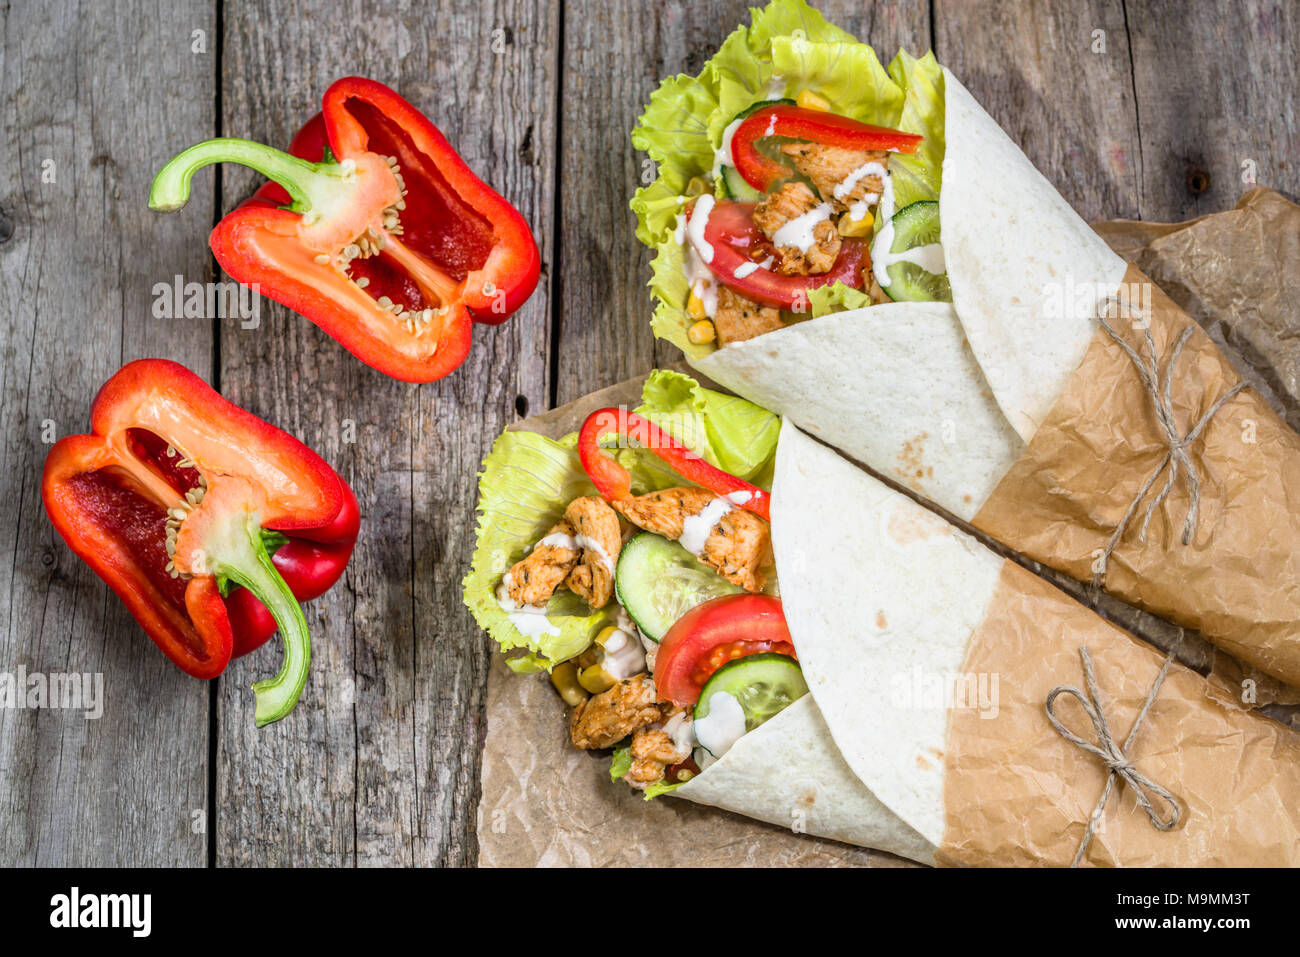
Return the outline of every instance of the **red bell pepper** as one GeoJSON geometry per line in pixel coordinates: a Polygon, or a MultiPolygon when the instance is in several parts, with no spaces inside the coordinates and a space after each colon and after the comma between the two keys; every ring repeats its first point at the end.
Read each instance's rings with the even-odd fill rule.
{"type": "MultiPolygon", "coordinates": [[[[765,268],[752,269],[753,263],[780,254],[753,221],[754,204],[724,201],[715,204],[709,212],[703,235],[711,250],[711,257],[705,260],[704,251],[697,249],[718,281],[742,296],[758,303],[784,310],[807,311],[809,290],[839,282],[858,290],[864,285],[864,271],[870,267],[869,247],[864,240],[848,237],[842,238],[840,251],[832,268],[823,274],[786,276],[765,268]],[[742,265],[748,267],[740,278],[736,274],[742,265]]],[[[688,222],[696,211],[693,203],[686,212],[688,222]]]]}
{"type": "Polygon", "coordinates": [[[582,466],[601,496],[608,502],[632,497],[630,473],[614,459],[601,451],[600,442],[610,434],[632,439],[664,461],[686,480],[709,490],[719,497],[733,496],[734,504],[769,522],[770,495],[766,491],[712,465],[647,419],[625,409],[605,408],[594,412],[586,419],[579,433],[577,448],[582,466]]]}
{"type": "Polygon", "coordinates": [[[162,212],[178,209],[187,202],[192,173],[212,163],[234,162],[254,168],[273,181],[222,220],[211,233],[210,246],[225,272],[309,318],[365,363],[395,378],[419,383],[447,376],[462,363],[470,347],[473,322],[500,323],[517,310],[536,288],[541,259],[529,227],[519,212],[475,175],[428,119],[390,88],[368,79],[349,77],[336,81],[324,94],[322,111],[299,132],[287,153],[245,140],[219,138],[190,147],[167,163],[154,179],[149,206],[162,212]]]}
{"type": "Polygon", "coordinates": [[[731,146],[733,163],[743,179],[754,188],[764,192],[776,182],[792,175],[791,168],[763,154],[757,147],[758,140],[775,136],[862,151],[884,151],[913,153],[923,138],[918,135],[862,123],[833,113],[808,109],[786,104],[777,104],[756,111],[743,121],[734,133],[731,146]]]}
{"type": "Polygon", "coordinates": [[[338,577],[350,554],[358,523],[352,491],[322,459],[297,440],[224,399],[190,371],[168,360],[150,359],[128,363],[104,385],[91,406],[91,434],[67,436],[53,446],[45,462],[41,493],[49,518],[66,542],[118,595],[152,640],[184,671],[202,679],[220,675],[238,647],[241,653],[259,645],[260,607],[272,618],[284,644],[284,661],[277,677],[254,683],[258,727],[287,716],[303,691],[310,659],[310,640],[297,596],[278,569],[286,566],[308,592],[321,592],[338,577]],[[321,548],[323,561],[312,571],[312,548],[321,548]],[[277,565],[267,549],[280,547],[285,556],[277,565]]]}

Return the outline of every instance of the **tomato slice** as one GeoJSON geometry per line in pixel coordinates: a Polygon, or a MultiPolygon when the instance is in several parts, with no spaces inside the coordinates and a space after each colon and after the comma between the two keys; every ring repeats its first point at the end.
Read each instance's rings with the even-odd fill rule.
{"type": "MultiPolygon", "coordinates": [[[[769,269],[753,268],[754,262],[778,253],[754,223],[752,217],[755,204],[724,201],[715,204],[709,212],[703,238],[712,248],[712,257],[706,264],[718,281],[742,296],[760,304],[791,311],[807,311],[809,290],[839,282],[856,289],[862,288],[864,281],[863,272],[870,264],[869,249],[864,241],[850,237],[843,238],[839,255],[830,270],[823,274],[803,276],[784,276],[769,269]]],[[[693,206],[687,209],[687,222],[695,213],[693,206]]]]}
{"type": "Polygon", "coordinates": [[[797,658],[779,598],[760,594],[738,594],[719,597],[696,606],[673,625],[664,637],[657,652],[654,678],[660,699],[684,706],[695,705],[703,687],[717,669],[736,658],[763,653],[778,653],[797,658]]]}

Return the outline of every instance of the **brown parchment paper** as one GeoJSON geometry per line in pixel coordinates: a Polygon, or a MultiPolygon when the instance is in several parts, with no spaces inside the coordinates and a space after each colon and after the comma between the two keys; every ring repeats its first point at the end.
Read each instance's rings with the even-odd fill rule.
{"type": "MultiPolygon", "coordinates": [[[[567,739],[567,710],[544,677],[512,674],[500,655],[494,654],[488,685],[487,733],[483,752],[477,834],[480,866],[511,867],[571,866],[912,866],[910,862],[882,853],[808,836],[708,807],[669,797],[647,802],[623,783],[609,781],[609,754],[579,751],[567,739]]],[[[636,377],[511,426],[558,438],[576,430],[589,413],[604,406],[639,406],[643,377],[636,377]]],[[[707,385],[713,385],[696,373],[689,373],[707,385]]]]}
{"type": "MultiPolygon", "coordinates": [[[[974,709],[951,709],[945,761],[946,832],[937,857],[940,863],[990,866],[1069,865],[1106,782],[1103,763],[1063,739],[1049,724],[1043,709],[1048,693],[1059,684],[1085,688],[1079,649],[1086,644],[1092,655],[1104,711],[1114,738],[1124,740],[1162,665],[1162,654],[1113,626],[1020,566],[1007,561],[984,620],[971,639],[964,672],[999,676],[998,714],[988,719],[974,709]]],[[[1127,787],[1116,787],[1082,863],[1103,866],[1286,866],[1300,863],[1300,735],[1269,719],[1243,711],[1218,697],[1203,677],[1175,663],[1128,753],[1140,771],[1178,796],[1184,813],[1178,827],[1165,833],[1154,829],[1127,787]]],[[[1057,701],[1057,716],[1080,737],[1095,742],[1093,727],[1074,700],[1062,695],[1057,701]]]]}
{"type": "MultiPolygon", "coordinates": [[[[1145,544],[1138,538],[1141,511],[1110,558],[1104,587],[1120,598],[1200,632],[1219,647],[1289,684],[1300,684],[1300,440],[1258,392],[1247,388],[1223,406],[1189,450],[1201,476],[1199,520],[1194,541],[1186,547],[1178,541],[1189,500],[1186,484],[1179,480],[1151,523],[1145,544]]],[[[1084,358],[1046,420],[971,524],[1028,556],[1085,582],[1120,519],[1169,449],[1156,423],[1149,396],[1128,356],[1099,328],[1084,358]]],[[[1129,302],[1142,304],[1163,368],[1175,337],[1187,326],[1195,330],[1174,373],[1172,394],[1177,419],[1184,431],[1241,379],[1222,352],[1194,321],[1133,265],[1124,280],[1129,302]]],[[[1135,314],[1111,319],[1111,325],[1141,354],[1148,352],[1135,314]]],[[[1150,495],[1164,485],[1163,474],[1150,495]]]]}

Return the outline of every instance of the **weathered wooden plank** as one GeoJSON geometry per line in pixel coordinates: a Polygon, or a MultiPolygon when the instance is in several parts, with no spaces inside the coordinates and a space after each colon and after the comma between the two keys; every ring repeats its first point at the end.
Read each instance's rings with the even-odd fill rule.
{"type": "Polygon", "coordinates": [[[1178,220],[1233,207],[1240,194],[1256,183],[1289,193],[1293,199],[1300,193],[1300,22],[1300,8],[1286,0],[1254,0],[1240,3],[1182,4],[1127,0],[1127,20],[1132,40],[1132,55],[1144,167],[1138,204],[1142,219],[1178,220]]]}
{"type": "Polygon", "coordinates": [[[0,472],[0,672],[102,674],[103,717],[88,721],[79,710],[0,710],[0,865],[201,865],[206,858],[208,686],[183,675],[159,653],[107,588],[65,547],[44,515],[38,488],[48,438],[86,430],[90,400],[123,360],[161,353],[207,375],[211,367],[211,321],[156,319],[151,312],[153,286],[178,274],[199,282],[211,278],[203,235],[211,213],[211,190],[201,185],[195,196],[199,225],[156,217],[145,206],[150,178],[186,129],[208,135],[213,127],[212,5],[204,0],[147,7],[129,3],[3,5],[0,49],[0,170],[0,299],[6,306],[0,329],[0,395],[5,417],[0,472]]]}
{"type": "Polygon", "coordinates": [[[1121,0],[1089,0],[1085,2],[1008,4],[985,0],[935,3],[936,53],[1071,204],[1089,221],[1137,216],[1141,162],[1125,14],[1121,0]]]}
{"type": "MultiPolygon", "coordinates": [[[[649,97],[663,78],[678,73],[697,73],[736,25],[750,22],[748,0],[708,3],[569,0],[565,4],[564,58],[560,111],[559,200],[560,234],[556,324],[556,405],[645,371],[655,363],[681,359],[676,347],[654,342],[648,321],[653,307],[648,289],[650,251],[634,239],[635,219],[627,204],[638,186],[654,177],[646,157],[632,148],[629,134],[649,97]]],[[[817,4],[827,18],[874,45],[886,62],[901,44],[922,53],[929,45],[928,6],[919,0],[865,4],[840,0],[817,4]]]]}
{"type": "MultiPolygon", "coordinates": [[[[548,283],[546,278],[523,311],[499,328],[479,327],[471,357],[458,373],[441,382],[418,387],[394,381],[362,365],[309,323],[275,306],[258,332],[231,334],[222,341],[222,379],[226,394],[303,438],[339,468],[356,490],[364,517],[361,539],[344,582],[307,608],[316,654],[305,696],[292,717],[260,732],[253,729],[249,682],[279,666],[275,644],[234,665],[222,684],[218,768],[218,862],[222,864],[456,864],[473,862],[478,759],[488,659],[485,639],[460,602],[460,583],[473,552],[476,469],[497,433],[523,410],[543,408],[546,398],[548,283]]],[[[357,72],[391,84],[434,120],[475,170],[525,212],[550,262],[558,19],[550,4],[461,0],[427,5],[263,2],[227,8],[222,131],[283,145],[336,77],[357,72]]],[[[254,188],[257,176],[226,171],[222,204],[231,207],[254,188]]]]}

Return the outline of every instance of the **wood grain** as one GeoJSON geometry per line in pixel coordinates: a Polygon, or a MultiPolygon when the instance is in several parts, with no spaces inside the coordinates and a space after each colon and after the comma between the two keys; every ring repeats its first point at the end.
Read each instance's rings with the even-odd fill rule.
{"type": "MultiPolygon", "coordinates": [[[[213,58],[191,51],[193,29],[214,38],[210,4],[194,2],[142,8],[129,3],[4,5],[0,127],[0,299],[6,306],[0,328],[0,394],[5,418],[0,467],[0,672],[101,673],[105,712],[97,721],[70,710],[0,710],[0,865],[201,865],[206,857],[208,689],[170,664],[141,632],[119,601],[63,543],[46,518],[38,493],[47,437],[86,431],[91,397],[124,360],[164,352],[206,376],[211,366],[211,322],[153,318],[152,285],[178,274],[200,281],[208,278],[208,254],[191,227],[147,210],[148,183],[182,128],[212,132],[213,58]],[[140,59],[149,60],[148,83],[140,83],[140,59]]],[[[200,218],[211,216],[211,191],[201,186],[193,198],[200,218]]]]}
{"type": "Polygon", "coordinates": [[[1132,85],[1131,59],[1122,0],[1084,0],[1068,3],[1035,2],[1010,4],[986,0],[936,1],[936,53],[1078,212],[1087,220],[1138,217],[1142,161],[1132,85]]]}
{"type": "Polygon", "coordinates": [[[1126,0],[1132,47],[1133,74],[1141,125],[1141,148],[1146,160],[1140,184],[1139,212],[1144,219],[1176,221],[1233,207],[1241,194],[1255,184],[1281,190],[1295,199],[1300,193],[1300,8],[1292,0],[1182,4],[1163,3],[1158,0],[1126,0]]]}
{"type": "MultiPolygon", "coordinates": [[[[460,582],[473,550],[476,471],[497,433],[516,418],[516,408],[543,408],[546,399],[548,284],[545,280],[526,308],[501,327],[478,327],[472,355],[461,369],[443,382],[415,386],[394,381],[361,364],[315,327],[277,306],[257,333],[233,333],[222,340],[222,385],[228,397],[300,436],[339,468],[358,495],[365,524],[344,582],[307,608],[315,652],[308,688],[292,717],[268,729],[254,730],[249,682],[276,670],[279,651],[275,642],[232,667],[222,680],[218,763],[218,864],[409,865],[459,864],[473,860],[478,757],[488,659],[485,639],[460,602],[460,582]],[[355,442],[345,442],[347,421],[355,422],[355,442]]],[[[525,214],[550,260],[558,17],[547,4],[454,2],[431,5],[268,2],[226,7],[223,131],[282,145],[313,111],[331,80],[353,72],[391,84],[436,122],[469,164],[525,214]]],[[[257,176],[231,172],[223,180],[222,206],[236,205],[256,184],[257,176]]]]}
{"type": "MultiPolygon", "coordinates": [[[[678,357],[650,336],[649,254],[634,238],[628,201],[644,169],[627,136],[650,93],[668,73],[697,72],[730,30],[748,19],[747,0],[439,0],[434,3],[270,0],[236,4],[194,0],[145,8],[124,0],[90,4],[0,5],[0,170],[0,300],[10,307],[0,330],[0,587],[0,670],[102,672],[107,710],[97,722],[69,712],[0,710],[0,864],[205,864],[212,848],[216,865],[462,864],[472,862],[489,647],[460,601],[460,581],[472,553],[477,466],[507,423],[678,357]],[[446,381],[418,387],[395,382],[361,364],[308,322],[264,300],[260,325],[151,317],[153,283],[213,278],[204,240],[216,214],[232,208],[258,184],[258,175],[232,168],[196,176],[192,205],[172,217],[153,217],[143,204],[153,170],[174,151],[217,132],[284,145],[339,75],[366,74],[394,86],[436,121],[473,167],[526,214],[542,247],[544,280],[529,305],[502,328],[479,327],[470,361],[446,381]],[[287,721],[256,732],[249,684],[279,667],[277,643],[232,664],[215,691],[182,675],[151,646],[118,601],[56,537],[38,501],[46,420],[60,435],[85,429],[90,397],[123,360],[160,353],[213,377],[227,396],[314,446],[354,485],[365,519],[355,558],[340,586],[305,608],[315,645],[305,698],[287,721]],[[55,162],[55,182],[42,182],[45,160],[55,162]]],[[[1085,218],[1176,219],[1232,206],[1250,160],[1259,184],[1300,193],[1296,8],[1283,0],[1187,5],[1148,0],[1000,3],[984,0],[831,0],[822,11],[889,58],[900,44],[919,54],[931,45],[1085,218]]],[[[1165,645],[1181,632],[1105,601],[1100,609],[1165,645]]]]}

